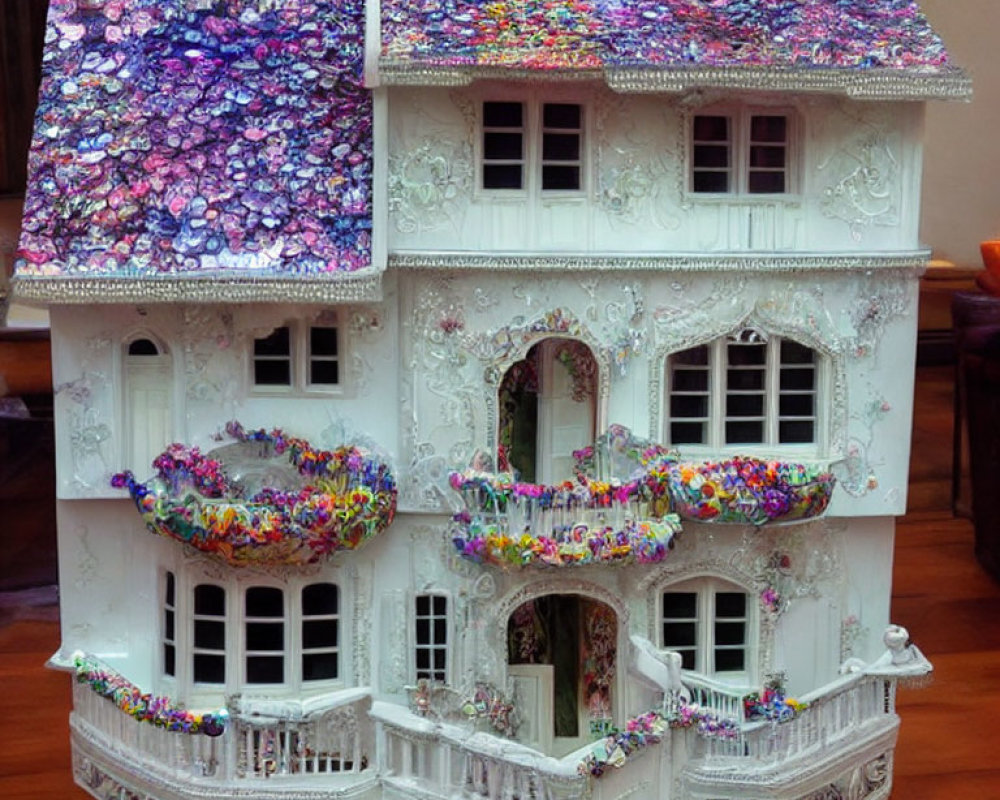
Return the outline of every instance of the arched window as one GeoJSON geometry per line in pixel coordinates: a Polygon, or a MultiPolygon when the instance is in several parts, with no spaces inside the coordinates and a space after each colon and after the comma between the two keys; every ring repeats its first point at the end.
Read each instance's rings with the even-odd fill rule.
{"type": "Polygon", "coordinates": [[[522,360],[513,364],[505,373],[498,391],[499,425],[498,438],[499,446],[498,461],[501,469],[512,468],[518,472],[521,480],[528,482],[551,483],[571,477],[573,467],[572,452],[593,443],[597,410],[598,366],[596,359],[588,346],[577,340],[553,337],[535,344],[522,360]]]}
{"type": "Polygon", "coordinates": [[[667,374],[667,438],[673,446],[700,445],[719,447],[738,445],[820,445],[819,429],[820,411],[818,400],[823,361],[817,352],[788,338],[765,335],[750,329],[669,355],[667,374]]]}

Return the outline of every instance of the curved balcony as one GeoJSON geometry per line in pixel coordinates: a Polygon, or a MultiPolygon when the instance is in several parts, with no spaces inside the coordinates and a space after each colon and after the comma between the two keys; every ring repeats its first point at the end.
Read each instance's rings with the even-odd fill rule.
{"type": "Polygon", "coordinates": [[[343,447],[331,452],[317,450],[304,440],[285,436],[281,431],[247,431],[233,421],[226,429],[236,442],[206,454],[176,443],[154,460],[157,475],[142,484],[128,471],[113,476],[111,485],[128,489],[149,531],[182,542],[234,565],[314,563],[338,551],[356,549],[386,529],[395,516],[397,492],[394,479],[387,466],[354,447],[343,447]]]}

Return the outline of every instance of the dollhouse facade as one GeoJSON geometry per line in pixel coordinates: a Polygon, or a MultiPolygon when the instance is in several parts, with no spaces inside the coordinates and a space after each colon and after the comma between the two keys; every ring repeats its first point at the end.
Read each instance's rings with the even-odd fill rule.
{"type": "Polygon", "coordinates": [[[905,512],[919,276],[929,256],[917,241],[923,103],[968,97],[969,85],[912,2],[448,2],[52,1],[15,292],[50,309],[56,396],[62,645],[51,664],[76,673],[71,730],[76,781],[96,798],[877,798],[890,794],[898,682],[919,680],[931,667],[888,617],[895,517],[905,512]]]}

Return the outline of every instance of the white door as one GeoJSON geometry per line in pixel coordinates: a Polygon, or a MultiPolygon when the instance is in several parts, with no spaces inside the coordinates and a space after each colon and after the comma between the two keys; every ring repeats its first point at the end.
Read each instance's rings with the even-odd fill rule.
{"type": "Polygon", "coordinates": [[[125,467],[133,472],[139,480],[144,480],[153,474],[152,462],[172,441],[171,409],[172,391],[172,370],[170,356],[159,352],[155,355],[125,355],[125,388],[124,455],[125,467]]]}

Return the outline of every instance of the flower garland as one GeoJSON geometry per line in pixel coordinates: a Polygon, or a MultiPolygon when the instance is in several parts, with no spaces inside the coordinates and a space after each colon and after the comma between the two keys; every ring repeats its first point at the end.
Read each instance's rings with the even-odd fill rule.
{"type": "Polygon", "coordinates": [[[746,719],[752,721],[767,720],[781,723],[790,721],[808,707],[808,703],[802,703],[792,698],[787,697],[783,689],[779,686],[766,687],[761,693],[752,693],[744,697],[744,711],[746,719]]]}
{"type": "Polygon", "coordinates": [[[831,473],[803,465],[741,457],[736,457],[722,462],[707,462],[701,465],[682,463],[668,466],[666,475],[675,510],[682,518],[704,522],[747,523],[761,525],[770,522],[808,519],[822,514],[828,506],[835,481],[831,473]]]}
{"type": "Polygon", "coordinates": [[[600,778],[608,767],[620,768],[649,746],[660,742],[667,729],[673,729],[694,727],[701,736],[734,739],[739,733],[737,722],[704,710],[697,705],[682,704],[666,714],[658,711],[649,711],[627,721],[624,730],[614,730],[601,742],[597,743],[593,749],[579,764],[577,770],[580,775],[600,778]]]}
{"type": "Polygon", "coordinates": [[[174,707],[168,698],[155,696],[145,693],[114,670],[99,663],[96,659],[78,653],[74,659],[77,681],[89,685],[94,692],[113,701],[120,710],[137,720],[174,732],[194,734],[199,733],[212,737],[220,736],[225,731],[229,716],[225,709],[210,713],[198,714],[174,707]]]}
{"type": "Polygon", "coordinates": [[[226,476],[223,465],[194,448],[173,444],[153,462],[158,475],[144,485],[128,471],[112,476],[112,486],[128,489],[150,531],[184,542],[238,566],[265,563],[296,564],[314,563],[332,552],[355,549],[385,529],[395,516],[397,489],[387,465],[369,458],[356,447],[343,447],[332,452],[315,450],[304,440],[285,436],[280,430],[247,431],[237,422],[227,424],[227,432],[238,441],[261,444],[262,457],[287,454],[289,461],[307,483],[300,490],[286,491],[267,486],[248,499],[240,497],[240,488],[226,476]]]}
{"type": "Polygon", "coordinates": [[[494,730],[506,737],[511,738],[516,735],[520,720],[515,706],[507,701],[499,691],[492,685],[483,683],[477,683],[472,698],[463,703],[462,712],[470,719],[486,719],[494,730]]]}

